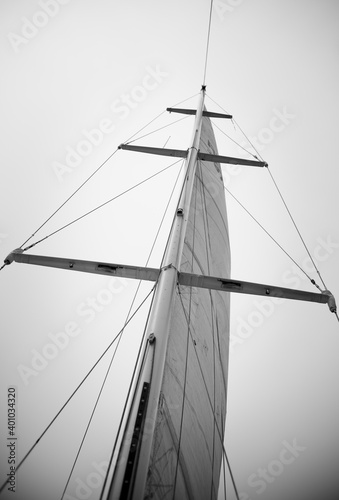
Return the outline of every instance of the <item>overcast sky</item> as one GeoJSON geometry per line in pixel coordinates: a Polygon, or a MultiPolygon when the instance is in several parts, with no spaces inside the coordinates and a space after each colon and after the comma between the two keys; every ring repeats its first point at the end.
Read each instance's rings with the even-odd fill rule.
{"type": "MultiPolygon", "coordinates": [[[[23,243],[117,147],[166,108],[199,93],[202,81],[209,8],[208,0],[160,1],[74,0],[0,0],[0,15],[2,76],[0,82],[1,115],[0,252],[2,257],[23,243]]],[[[339,4],[334,0],[215,0],[207,75],[207,95],[232,114],[267,162],[329,289],[339,297],[338,175],[337,171],[339,55],[339,4]]],[[[325,305],[232,296],[228,412],[225,444],[242,500],[265,500],[338,498],[339,433],[338,377],[339,324],[325,305]]],[[[9,472],[6,423],[6,396],[9,385],[18,388],[18,456],[24,455],[122,326],[137,285],[130,281],[13,264],[0,272],[1,320],[1,479],[9,472]]],[[[110,205],[36,246],[29,252],[128,264],[144,265],[180,167],[180,163],[110,205]]],[[[1,498],[59,500],[108,364],[108,356],[98,367],[17,475],[17,496],[6,493],[1,498]]],[[[102,477],[99,464],[108,460],[131,367],[147,312],[147,303],[129,329],[110,375],[80,459],[69,484],[66,498],[98,498],[102,477]]],[[[232,278],[316,291],[293,264],[227,195],[232,257],[232,278]]],[[[71,220],[172,163],[168,158],[149,158],[120,150],[102,169],[30,242],[35,242],[71,220]]],[[[291,254],[296,261],[320,284],[265,169],[231,169],[223,166],[225,184],[291,254]]],[[[140,143],[187,149],[193,122],[191,118],[140,141],[140,143]]],[[[159,265],[171,218],[169,213],[149,265],[159,265]]],[[[219,154],[243,154],[217,130],[219,154]]],[[[146,133],[179,118],[163,114],[146,133]]],[[[232,124],[216,123],[240,142],[242,137],[232,124]]],[[[139,305],[152,286],[143,284],[135,302],[139,305]]],[[[214,102],[206,98],[207,109],[220,111],[214,102]]],[[[227,498],[235,498],[228,477],[227,498]]],[[[197,105],[195,96],[186,103],[188,108],[197,105]]]]}

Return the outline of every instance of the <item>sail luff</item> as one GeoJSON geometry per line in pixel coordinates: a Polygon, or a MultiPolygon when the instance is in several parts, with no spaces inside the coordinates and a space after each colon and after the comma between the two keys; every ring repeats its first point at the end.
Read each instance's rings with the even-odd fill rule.
{"type": "MultiPolygon", "coordinates": [[[[149,384],[148,402],[144,420],[144,427],[137,448],[133,474],[129,479],[128,492],[124,497],[136,500],[142,499],[145,489],[153,439],[164,369],[168,337],[172,310],[184,242],[195,175],[202,123],[202,117],[204,105],[205,89],[203,86],[195,119],[192,141],[186,161],[185,175],[182,193],[163,260],[148,324],[146,337],[151,336],[153,343],[154,356],[149,356],[145,363],[130,411],[130,415],[134,415],[139,404],[138,392],[143,383],[149,384]]],[[[133,436],[135,419],[129,418],[124,434],[110,490],[107,497],[110,500],[119,498],[124,482],[126,482],[125,475],[126,464],[131,446],[131,436],[133,436]]]]}
{"type": "MultiPolygon", "coordinates": [[[[226,407],[229,334],[229,293],[218,290],[208,290],[180,283],[181,272],[204,275],[213,274],[230,277],[230,254],[226,207],[221,169],[218,163],[203,163],[198,160],[181,264],[174,302],[163,377],[152,450],[151,461],[149,465],[145,499],[161,500],[166,497],[181,500],[215,500],[217,496],[222,455],[226,407]]],[[[217,148],[210,120],[206,115],[202,120],[201,138],[198,149],[216,154],[217,148]]]]}

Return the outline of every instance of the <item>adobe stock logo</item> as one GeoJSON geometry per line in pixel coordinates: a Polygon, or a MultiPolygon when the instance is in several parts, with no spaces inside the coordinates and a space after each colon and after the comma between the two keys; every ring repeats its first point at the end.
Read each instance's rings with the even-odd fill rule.
{"type": "Polygon", "coordinates": [[[291,121],[295,119],[296,115],[292,114],[287,110],[287,106],[285,106],[281,109],[273,108],[273,115],[270,119],[267,127],[263,127],[255,137],[249,137],[251,142],[258,151],[262,151],[265,147],[267,145],[271,143],[277,135],[284,131],[287,126],[290,125],[291,121]]]}
{"type": "Polygon", "coordinates": [[[213,6],[217,14],[221,21],[224,21],[226,13],[230,13],[234,12],[235,9],[242,4],[244,0],[215,0],[213,6]]]}
{"type": "MultiPolygon", "coordinates": [[[[254,307],[250,312],[245,319],[239,316],[236,318],[237,324],[233,332],[230,336],[230,348],[233,353],[236,345],[242,345],[246,340],[252,336],[254,332],[262,326],[266,320],[272,316],[276,310],[277,305],[283,304],[288,299],[273,298],[261,298],[253,301],[254,307]]],[[[339,248],[339,241],[333,240],[330,234],[326,238],[320,237],[316,238],[317,244],[313,250],[312,255],[313,259],[317,266],[321,263],[327,261],[339,248]]],[[[290,269],[287,269],[282,275],[282,281],[285,286],[289,288],[296,289],[302,288],[303,281],[308,281],[307,276],[293,263],[290,269]]],[[[301,263],[302,269],[309,273],[314,272],[314,267],[309,257],[305,257],[301,263]]]]}
{"type": "Polygon", "coordinates": [[[84,331],[81,323],[81,319],[86,325],[94,321],[98,314],[103,313],[114,301],[114,297],[118,294],[122,293],[128,285],[126,278],[110,277],[106,287],[99,290],[94,296],[90,296],[84,301],[83,301],[76,306],[77,321],[70,321],[66,323],[64,327],[55,332],[48,333],[48,342],[38,348],[31,349],[31,358],[28,364],[22,364],[17,365],[17,370],[24,385],[27,386],[30,381],[46,370],[47,367],[66,349],[73,339],[79,336],[84,331]]]}
{"type": "Polygon", "coordinates": [[[59,182],[64,182],[64,177],[74,172],[74,169],[81,165],[85,157],[87,157],[93,152],[94,148],[100,145],[104,141],[104,136],[111,133],[115,130],[114,119],[124,120],[129,116],[130,112],[147,99],[149,93],[157,88],[169,74],[161,69],[159,65],[154,66],[156,67],[146,66],[146,73],[141,80],[138,85],[133,86],[129,91],[122,94],[110,104],[110,109],[113,114],[113,120],[108,116],[102,118],[96,127],[90,130],[82,130],[82,137],[74,146],[66,145],[66,153],[63,162],[55,161],[52,164],[52,168],[59,182]]]}
{"type": "MultiPolygon", "coordinates": [[[[262,152],[268,145],[274,141],[276,137],[280,134],[296,119],[296,115],[292,113],[288,110],[285,104],[281,109],[275,108],[272,110],[272,114],[268,122],[266,127],[261,128],[255,136],[250,136],[249,140],[257,151],[262,152]]],[[[240,175],[243,171],[244,167],[237,165],[231,165],[227,164],[223,169],[224,186],[228,186],[230,184],[232,177],[240,175]]],[[[245,139],[239,141],[239,149],[238,153],[239,157],[242,157],[244,152],[242,148],[249,149],[249,143],[245,139]]]]}
{"type": "MultiPolygon", "coordinates": [[[[288,467],[295,462],[302,452],[306,451],[306,447],[300,446],[297,442],[296,438],[294,438],[291,445],[286,439],[282,443],[283,447],[276,459],[270,461],[265,468],[261,467],[255,472],[248,477],[247,482],[250,487],[255,489],[256,494],[260,495],[268,488],[270,484],[274,483],[280,475],[281,476],[284,472],[286,467],[288,467]]],[[[243,500],[250,500],[250,496],[246,493],[241,493],[240,498],[243,500]]]]}
{"type": "Polygon", "coordinates": [[[7,36],[15,53],[18,53],[22,47],[26,46],[29,42],[31,40],[37,36],[41,29],[45,27],[49,23],[50,19],[55,17],[60,12],[60,6],[67,5],[71,0],[40,0],[39,3],[41,10],[37,10],[30,20],[26,17],[21,17],[22,23],[20,34],[12,32],[10,32],[7,36]]]}
{"type": "Polygon", "coordinates": [[[100,463],[92,462],[92,464],[94,471],[88,474],[84,480],[79,477],[75,479],[76,484],[75,491],[75,496],[66,493],[63,500],[86,500],[91,498],[95,490],[102,486],[105,477],[107,472],[108,466],[108,461],[104,461],[100,463]]]}

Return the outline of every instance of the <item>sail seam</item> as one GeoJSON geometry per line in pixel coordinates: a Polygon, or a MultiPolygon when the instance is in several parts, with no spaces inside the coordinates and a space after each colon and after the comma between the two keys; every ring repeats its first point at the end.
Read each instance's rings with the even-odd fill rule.
{"type": "MultiPolygon", "coordinates": [[[[179,435],[177,456],[177,460],[174,480],[173,499],[174,500],[177,482],[177,478],[179,462],[181,443],[183,423],[185,407],[186,390],[187,374],[188,367],[189,345],[189,338],[191,319],[192,293],[192,287],[190,287],[189,304],[189,312],[187,330],[186,354],[185,365],[184,381],[183,390],[183,398],[181,416],[179,435]]],[[[191,262],[191,269],[193,273],[195,237],[196,213],[196,206],[197,192],[198,191],[194,190],[195,195],[194,206],[193,229],[192,255],[191,262]]]]}
{"type": "MultiPolygon", "coordinates": [[[[209,189],[208,189],[206,185],[205,188],[209,195],[210,195],[211,201],[216,208],[218,212],[220,215],[221,220],[226,231],[227,236],[228,234],[228,229],[226,224],[224,220],[221,212],[220,209],[217,204],[209,189]]],[[[213,172],[209,171],[210,174],[217,179],[217,182],[220,182],[220,178],[213,172]]],[[[201,177],[199,176],[197,176],[201,183],[203,182],[201,177]]],[[[198,160],[203,163],[204,163],[204,160],[198,160]]],[[[223,186],[223,183],[220,185],[223,186]]],[[[204,166],[205,167],[206,167],[205,163],[204,166]]]]}
{"type": "MultiPolygon", "coordinates": [[[[203,219],[205,236],[206,254],[207,266],[208,272],[210,275],[210,250],[211,240],[208,217],[205,188],[205,184],[202,179],[202,181],[200,184],[200,188],[203,205],[203,219]]],[[[215,339],[214,316],[214,306],[213,295],[211,290],[209,290],[210,303],[211,311],[211,326],[212,334],[213,356],[213,414],[215,417],[216,384],[216,374],[215,351],[215,339]]],[[[212,492],[215,491],[214,478],[214,469],[215,447],[215,423],[214,421],[213,432],[212,464],[211,489],[211,499],[212,497],[212,492]]],[[[201,178],[203,179],[203,174],[200,161],[199,166],[201,174],[201,178]]]]}
{"type": "MultiPolygon", "coordinates": [[[[223,433],[221,433],[216,420],[215,420],[220,442],[222,446],[223,453],[225,457],[231,477],[237,500],[241,500],[240,499],[235,481],[230,465],[224,444],[223,439],[223,433]]],[[[210,399],[206,381],[204,376],[199,358],[192,336],[191,335],[191,339],[196,357],[198,362],[198,364],[202,378],[206,391],[207,397],[213,414],[213,407],[210,399]]],[[[184,314],[187,322],[187,318],[185,309],[182,300],[181,296],[179,294],[184,314]]],[[[214,413],[213,415],[214,419],[215,419],[214,413]]]]}
{"type": "MultiPolygon", "coordinates": [[[[197,360],[199,368],[204,385],[206,392],[206,393],[210,407],[213,417],[214,420],[216,424],[217,431],[219,436],[220,442],[223,447],[223,443],[220,430],[214,414],[213,411],[213,406],[210,397],[208,389],[207,384],[202,368],[200,360],[198,354],[196,346],[194,343],[194,339],[193,339],[191,331],[189,331],[191,340],[193,347],[197,360]]],[[[187,313],[184,306],[182,299],[181,294],[179,294],[180,299],[183,310],[185,317],[187,325],[188,324],[188,320],[187,313]]]]}

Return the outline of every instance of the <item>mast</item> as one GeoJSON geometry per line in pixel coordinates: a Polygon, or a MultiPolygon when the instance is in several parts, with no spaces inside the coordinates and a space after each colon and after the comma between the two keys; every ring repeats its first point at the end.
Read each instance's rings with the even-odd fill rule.
{"type": "MultiPolygon", "coordinates": [[[[123,421],[123,429],[118,438],[119,452],[117,460],[113,459],[106,477],[101,499],[117,499],[163,498],[170,491],[173,498],[201,499],[217,497],[218,477],[222,455],[226,400],[229,318],[229,292],[242,293],[327,303],[332,312],[336,312],[334,297],[327,289],[320,294],[230,279],[227,217],[220,163],[229,163],[260,167],[268,166],[265,162],[219,156],[209,118],[215,114],[204,110],[205,85],[203,86],[197,110],[168,109],[179,113],[196,114],[191,146],[187,151],[121,145],[119,148],[186,158],[185,173],[179,202],[160,269],[25,254],[26,249],[16,249],[5,259],[4,266],[16,262],[98,274],[119,276],[128,278],[155,281],[156,287],[146,331],[143,361],[139,364],[128,414],[123,421]],[[200,204],[200,214],[196,213],[196,203],[200,204]]],[[[221,118],[230,118],[230,115],[217,115],[221,118]]]]}
{"type": "Polygon", "coordinates": [[[151,343],[147,358],[135,392],[128,419],[109,494],[107,498],[111,500],[119,498],[123,487],[124,491],[123,498],[129,498],[137,500],[143,497],[151,453],[152,439],[154,431],[165,362],[166,351],[170,326],[170,315],[172,307],[175,289],[177,284],[183,246],[192,192],[200,140],[205,93],[205,86],[202,86],[199,103],[196,114],[192,138],[186,161],[182,193],[165,251],[148,324],[146,336],[151,343]],[[146,392],[148,401],[143,418],[143,430],[139,435],[137,444],[127,437],[135,434],[135,421],[140,402],[141,387],[146,392]],[[126,474],[126,463],[130,459],[134,461],[130,466],[130,473],[126,474]],[[135,447],[135,452],[131,449],[131,445],[135,447]]]}

